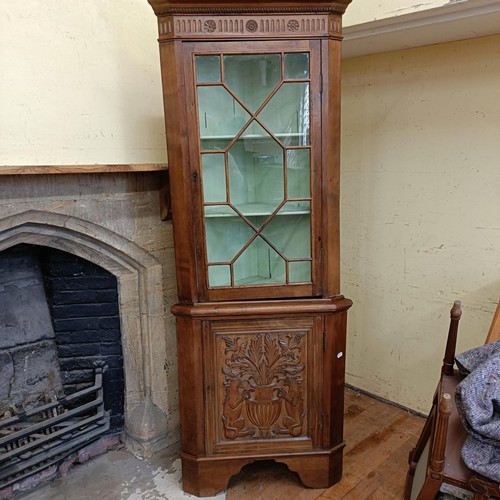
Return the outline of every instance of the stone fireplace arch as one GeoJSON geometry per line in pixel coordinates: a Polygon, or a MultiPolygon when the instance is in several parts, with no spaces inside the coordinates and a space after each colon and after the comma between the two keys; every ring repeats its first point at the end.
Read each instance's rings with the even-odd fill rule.
{"type": "Polygon", "coordinates": [[[165,350],[163,289],[161,265],[153,256],[133,242],[97,224],[72,216],[42,211],[30,210],[0,219],[0,251],[24,243],[49,247],[73,254],[92,262],[113,274],[117,278],[125,380],[125,423],[123,441],[132,452],[142,457],[146,457],[170,444],[171,438],[167,435],[166,414],[155,403],[155,391],[153,387],[153,358],[152,339],[155,339],[155,351],[160,348],[165,350]]]}

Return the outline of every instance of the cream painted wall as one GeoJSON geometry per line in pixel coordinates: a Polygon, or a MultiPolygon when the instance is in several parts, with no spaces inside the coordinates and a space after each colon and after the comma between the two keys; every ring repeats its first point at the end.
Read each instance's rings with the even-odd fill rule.
{"type": "Polygon", "coordinates": [[[115,1],[111,0],[89,0],[82,2],[67,0],[1,0],[0,12],[0,165],[102,163],[139,163],[162,162],[166,161],[156,19],[146,0],[115,1]]]}
{"type": "Polygon", "coordinates": [[[459,1],[471,1],[469,0],[429,0],[424,2],[415,0],[353,0],[346,11],[343,22],[344,26],[350,26],[392,17],[419,12],[459,1]]]}
{"type": "MultiPolygon", "coordinates": [[[[500,37],[489,38],[348,60],[343,65],[342,256],[343,260],[343,292],[355,302],[349,316],[348,382],[412,408],[426,411],[434,388],[448,326],[448,312],[453,298],[463,298],[466,310],[461,331],[460,349],[482,342],[495,302],[500,296],[500,272],[496,260],[500,241],[500,85],[500,37]]],[[[144,163],[165,161],[163,117],[155,16],[145,0],[88,0],[84,3],[65,0],[2,0],[0,10],[0,165],[102,163],[144,163]]],[[[403,2],[354,0],[347,14],[361,22],[404,8],[403,2]]]]}
{"type": "Polygon", "coordinates": [[[364,57],[343,61],[342,190],[342,248],[343,292],[355,301],[348,320],[348,383],[420,411],[428,411],[438,375],[449,325],[449,311],[454,299],[463,299],[464,311],[459,338],[458,351],[480,344],[484,341],[494,308],[500,295],[500,35],[473,40],[364,57]]]}

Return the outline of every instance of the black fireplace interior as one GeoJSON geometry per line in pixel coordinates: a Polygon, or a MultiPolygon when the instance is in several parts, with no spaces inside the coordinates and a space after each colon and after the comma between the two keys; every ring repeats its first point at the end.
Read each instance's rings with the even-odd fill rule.
{"type": "Polygon", "coordinates": [[[123,431],[124,413],[124,379],[117,284],[116,278],[106,270],[80,257],[55,249],[33,245],[20,244],[3,251],[0,256],[0,419],[44,403],[51,392],[58,397],[72,394],[94,384],[95,366],[104,363],[107,367],[103,379],[105,409],[110,411],[110,434],[123,431]]]}

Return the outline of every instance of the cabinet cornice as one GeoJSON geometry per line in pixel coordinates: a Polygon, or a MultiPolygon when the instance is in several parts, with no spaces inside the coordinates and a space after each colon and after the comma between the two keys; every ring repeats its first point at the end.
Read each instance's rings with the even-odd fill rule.
{"type": "Polygon", "coordinates": [[[317,12],[328,13],[333,13],[342,15],[352,0],[322,1],[317,1],[287,2],[282,0],[271,2],[237,2],[227,0],[212,3],[206,2],[192,2],[180,0],[148,0],[157,16],[166,15],[184,15],[203,14],[220,15],[249,13],[260,14],[291,13],[317,12]]]}

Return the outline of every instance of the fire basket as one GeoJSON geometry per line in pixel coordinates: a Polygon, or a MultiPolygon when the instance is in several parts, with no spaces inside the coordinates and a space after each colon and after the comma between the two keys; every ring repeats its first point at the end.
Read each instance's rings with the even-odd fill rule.
{"type": "Polygon", "coordinates": [[[55,401],[0,421],[0,489],[19,481],[65,459],[68,455],[94,440],[109,429],[110,421],[109,412],[104,410],[102,378],[105,367],[98,367],[95,371],[94,385],[55,401]]]}

